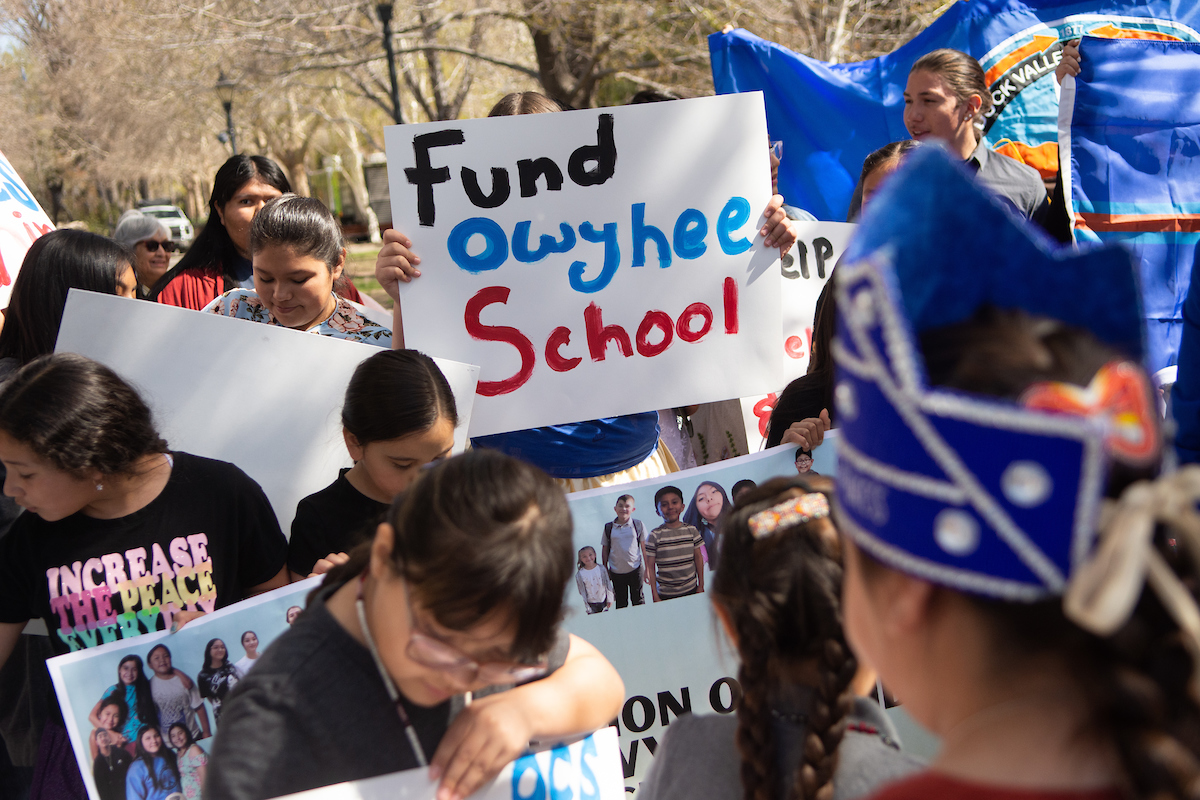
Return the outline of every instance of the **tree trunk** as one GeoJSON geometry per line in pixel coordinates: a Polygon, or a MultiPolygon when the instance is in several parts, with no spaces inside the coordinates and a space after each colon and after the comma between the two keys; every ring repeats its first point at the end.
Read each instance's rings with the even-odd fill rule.
{"type": "Polygon", "coordinates": [[[366,219],[370,241],[377,244],[382,242],[378,218],[371,205],[364,170],[364,158],[356,127],[349,115],[348,105],[339,80],[333,92],[336,108],[342,119],[337,129],[349,155],[349,159],[343,159],[343,173],[349,186],[356,205],[366,219]]]}

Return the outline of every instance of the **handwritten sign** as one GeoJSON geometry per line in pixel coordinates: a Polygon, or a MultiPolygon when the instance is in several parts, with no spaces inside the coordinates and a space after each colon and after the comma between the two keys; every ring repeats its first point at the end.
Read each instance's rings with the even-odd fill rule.
{"type": "MultiPolygon", "coordinates": [[[[176,632],[163,631],[119,640],[49,659],[47,663],[74,752],[91,800],[109,800],[114,795],[101,792],[96,783],[94,765],[103,758],[96,747],[96,728],[90,718],[97,703],[119,685],[118,669],[128,656],[137,656],[146,680],[158,680],[148,665],[150,652],[165,647],[172,666],[200,686],[211,640],[219,640],[226,645],[226,659],[237,671],[232,679],[225,675],[216,687],[199,690],[204,699],[200,709],[167,708],[154,701],[160,717],[153,724],[169,727],[173,710],[179,714],[178,720],[200,734],[194,737],[198,746],[207,753],[219,727],[218,712],[222,701],[253,663],[246,648],[252,644],[244,634],[254,633],[257,652],[262,652],[287,628],[305,605],[306,594],[320,584],[320,578],[312,578],[243,601],[195,619],[176,632]]],[[[122,728],[114,729],[114,738],[124,735],[122,728]]],[[[118,797],[125,797],[123,780],[118,797]]]]}
{"type": "Polygon", "coordinates": [[[54,229],[53,224],[6,157],[0,152],[0,309],[7,307],[12,287],[28,248],[37,238],[54,229]]]}
{"type": "Polygon", "coordinates": [[[821,292],[856,228],[856,224],[818,221],[796,223],[799,231],[796,244],[780,261],[782,281],[782,347],[785,357],[782,361],[782,370],[770,394],[743,397],[741,403],[748,441],[753,451],[764,440],[770,415],[779,394],[791,381],[804,375],[807,371],[811,353],[815,307],[821,292]]]}
{"type": "MultiPolygon", "coordinates": [[[[158,429],[172,448],[234,463],[262,485],[286,533],[300,500],[334,482],[340,468],[352,465],[342,435],[340,412],[349,379],[360,362],[380,351],[377,347],[255,322],[72,289],[68,298],[55,351],[81,353],[106,365],[137,387],[152,409],[158,429]]],[[[479,368],[436,358],[455,396],[460,424],[455,433],[455,453],[464,450],[479,368]]]]}
{"type": "Polygon", "coordinates": [[[779,370],[778,333],[780,326],[778,252],[764,247],[757,233],[770,193],[766,129],[761,94],[751,93],[627,107],[388,127],[385,131],[394,219],[422,259],[421,278],[402,286],[406,342],[429,353],[482,366],[471,435],[480,435],[721,399],[772,390],[779,370]]]}
{"type": "MultiPolygon", "coordinates": [[[[494,781],[472,795],[473,800],[625,800],[616,732],[611,727],[574,741],[538,749],[523,756],[504,768],[494,781]]],[[[308,791],[286,796],[288,800],[434,800],[438,784],[430,780],[426,769],[417,769],[308,791]]]]}

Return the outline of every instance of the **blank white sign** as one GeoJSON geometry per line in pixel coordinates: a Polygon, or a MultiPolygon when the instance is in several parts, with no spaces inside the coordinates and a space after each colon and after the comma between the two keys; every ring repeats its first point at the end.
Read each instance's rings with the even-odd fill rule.
{"type": "MultiPolygon", "coordinates": [[[[342,436],[340,414],[348,381],[359,363],[380,350],[375,346],[165,305],[72,289],[67,302],[55,352],[76,352],[107,365],[135,387],[150,406],[160,433],[173,449],[235,463],[263,487],[287,533],[298,501],[332,483],[341,468],[351,464],[342,436]]],[[[464,448],[480,368],[435,358],[454,392],[460,424],[455,433],[455,452],[464,448]]]]}

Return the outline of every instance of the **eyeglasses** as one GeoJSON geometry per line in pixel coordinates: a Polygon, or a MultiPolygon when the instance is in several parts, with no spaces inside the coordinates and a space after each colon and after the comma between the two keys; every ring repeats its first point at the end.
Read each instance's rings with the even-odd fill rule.
{"type": "Polygon", "coordinates": [[[145,240],[141,243],[146,247],[147,251],[152,253],[157,251],[160,245],[166,253],[174,253],[177,249],[177,245],[171,241],[160,242],[156,240],[145,240]]]}
{"type": "Polygon", "coordinates": [[[482,682],[488,685],[515,683],[527,681],[545,674],[547,670],[547,664],[544,660],[536,664],[519,664],[499,662],[478,663],[457,649],[419,630],[414,614],[408,582],[403,581],[411,634],[405,654],[414,661],[424,666],[441,671],[452,673],[455,678],[466,685],[482,682]]]}
{"type": "Polygon", "coordinates": [[[774,140],[769,143],[770,150],[777,160],[782,160],[783,154],[783,147],[784,143],[783,140],[774,140]]]}

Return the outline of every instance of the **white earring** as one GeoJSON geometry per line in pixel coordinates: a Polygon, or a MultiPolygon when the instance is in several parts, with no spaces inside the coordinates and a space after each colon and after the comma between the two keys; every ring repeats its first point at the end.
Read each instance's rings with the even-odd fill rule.
{"type": "Polygon", "coordinates": [[[103,490],[103,484],[99,482],[96,485],[96,490],[99,492],[103,490]]]}

